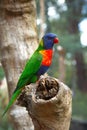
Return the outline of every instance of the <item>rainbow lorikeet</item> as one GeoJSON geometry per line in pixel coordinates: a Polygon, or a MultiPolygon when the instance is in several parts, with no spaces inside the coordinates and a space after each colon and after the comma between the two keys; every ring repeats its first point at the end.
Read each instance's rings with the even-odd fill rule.
{"type": "Polygon", "coordinates": [[[6,115],[5,114],[12,105],[19,95],[24,87],[27,85],[31,84],[29,83],[34,83],[38,80],[40,76],[44,74],[48,69],[50,66],[52,61],[53,47],[54,44],[58,43],[58,39],[56,35],[52,33],[47,33],[47,34],[43,36],[40,42],[38,47],[34,53],[31,57],[27,62],[23,71],[18,81],[16,89],[15,89],[11,98],[2,116],[6,115]]]}

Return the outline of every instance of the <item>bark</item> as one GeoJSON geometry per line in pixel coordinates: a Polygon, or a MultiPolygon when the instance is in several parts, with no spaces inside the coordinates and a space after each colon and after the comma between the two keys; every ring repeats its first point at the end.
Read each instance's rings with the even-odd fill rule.
{"type": "Polygon", "coordinates": [[[87,71],[86,66],[84,60],[84,58],[82,52],[76,52],[75,54],[76,66],[77,80],[77,84],[79,88],[82,92],[87,93],[87,71]]]}
{"type": "MultiPolygon", "coordinates": [[[[11,97],[11,95],[16,86],[18,79],[24,67],[26,61],[31,55],[36,48],[37,46],[37,42],[36,23],[36,12],[35,1],[33,0],[0,0],[0,48],[1,62],[2,64],[6,75],[9,93],[9,97],[11,97]]],[[[16,106],[11,110],[10,114],[12,117],[11,121],[12,120],[13,121],[16,128],[14,129],[19,130],[29,130],[29,128],[31,123],[29,122],[30,120],[25,108],[20,107],[16,106]]]]}
{"type": "Polygon", "coordinates": [[[64,48],[63,48],[60,46],[58,46],[57,51],[58,49],[59,58],[59,62],[58,60],[59,64],[59,77],[57,77],[61,80],[59,81],[65,82],[66,72],[65,60],[65,56],[66,54],[64,48]]]}
{"type": "Polygon", "coordinates": [[[40,17],[41,21],[40,26],[40,38],[44,35],[45,31],[45,26],[44,28],[45,22],[45,4],[44,0],[40,0],[40,17]]]}
{"type": "Polygon", "coordinates": [[[58,80],[54,78],[50,77],[41,77],[39,81],[38,82],[38,86],[37,84],[35,89],[35,85],[31,90],[31,93],[29,87],[26,87],[25,89],[20,96],[18,100],[18,104],[19,103],[23,106],[25,106],[28,111],[28,112],[31,117],[34,124],[34,130],[69,130],[70,122],[71,118],[72,106],[72,96],[71,91],[68,87],[58,80]]]}

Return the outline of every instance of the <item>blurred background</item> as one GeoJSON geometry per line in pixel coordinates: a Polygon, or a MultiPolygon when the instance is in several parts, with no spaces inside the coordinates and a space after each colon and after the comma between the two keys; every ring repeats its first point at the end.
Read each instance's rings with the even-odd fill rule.
{"type": "MultiPolygon", "coordinates": [[[[54,51],[53,62],[48,72],[49,75],[58,78],[70,87],[72,91],[73,96],[72,115],[72,121],[70,130],[76,130],[74,129],[81,130],[87,130],[87,0],[36,0],[37,14],[37,24],[39,39],[44,33],[49,32],[51,32],[56,33],[59,39],[59,45],[56,47],[54,47],[54,51]]],[[[7,91],[7,87],[6,82],[4,71],[1,64],[0,65],[0,114],[8,102],[8,95],[6,95],[7,91]]],[[[4,122],[0,122],[0,130],[12,130],[12,128],[6,118],[4,122]],[[3,126],[5,122],[7,125],[3,126]]]]}

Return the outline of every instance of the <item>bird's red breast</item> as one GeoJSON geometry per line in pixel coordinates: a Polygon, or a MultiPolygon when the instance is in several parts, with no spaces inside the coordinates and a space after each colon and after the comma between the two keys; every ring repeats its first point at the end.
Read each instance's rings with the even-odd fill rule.
{"type": "Polygon", "coordinates": [[[43,55],[42,64],[42,65],[46,66],[50,66],[52,61],[52,53],[53,53],[52,49],[47,49],[49,50],[44,50],[38,51],[43,55]]]}

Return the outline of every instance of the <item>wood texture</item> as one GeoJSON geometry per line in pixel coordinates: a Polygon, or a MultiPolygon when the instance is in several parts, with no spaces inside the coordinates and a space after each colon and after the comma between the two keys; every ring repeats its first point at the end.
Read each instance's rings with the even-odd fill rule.
{"type": "Polygon", "coordinates": [[[38,85],[36,85],[36,90],[35,87],[31,89],[28,87],[24,90],[18,100],[21,105],[25,106],[28,111],[28,112],[31,117],[34,124],[34,130],[69,130],[70,123],[71,119],[72,107],[72,94],[70,89],[64,84],[58,80],[54,78],[50,77],[44,77],[39,80],[38,85]]]}

